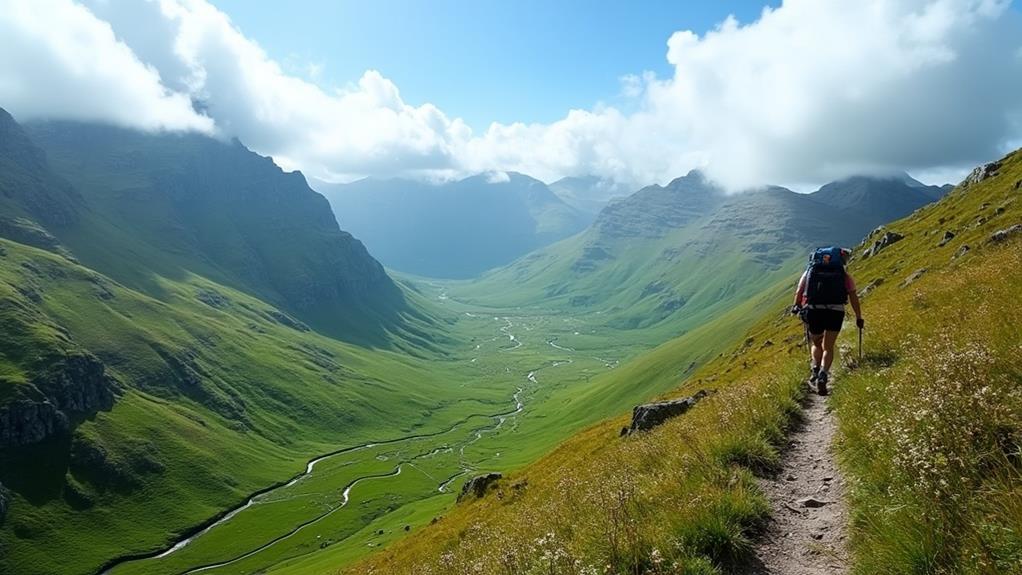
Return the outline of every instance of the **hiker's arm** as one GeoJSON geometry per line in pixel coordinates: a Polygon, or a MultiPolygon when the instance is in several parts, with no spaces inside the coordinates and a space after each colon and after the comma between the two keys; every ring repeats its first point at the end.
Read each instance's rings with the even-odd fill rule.
{"type": "Polygon", "coordinates": [[[855,314],[857,319],[863,318],[862,316],[859,297],[856,292],[853,291],[849,293],[849,302],[855,314]]]}
{"type": "Polygon", "coordinates": [[[794,297],[793,305],[797,306],[801,304],[802,299],[805,288],[806,279],[806,275],[807,274],[803,273],[798,283],[796,291],[794,297]]]}

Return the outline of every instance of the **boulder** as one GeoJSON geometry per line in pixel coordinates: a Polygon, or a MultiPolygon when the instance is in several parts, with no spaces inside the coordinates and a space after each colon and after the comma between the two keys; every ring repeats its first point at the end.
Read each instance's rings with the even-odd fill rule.
{"type": "Polygon", "coordinates": [[[949,230],[944,232],[944,234],[941,240],[938,244],[938,247],[942,247],[946,245],[949,241],[955,237],[955,234],[949,230]]]}
{"type": "Polygon", "coordinates": [[[870,282],[865,286],[859,290],[858,295],[861,298],[866,296],[876,289],[876,288],[884,283],[884,278],[876,278],[870,282]]]}
{"type": "Polygon", "coordinates": [[[487,490],[493,483],[502,478],[502,473],[491,472],[481,475],[475,476],[464,484],[462,490],[457,499],[459,502],[470,495],[473,495],[478,498],[484,496],[487,490]]]}
{"type": "Polygon", "coordinates": [[[864,259],[874,256],[887,247],[905,238],[904,236],[896,232],[888,231],[882,234],[862,255],[863,259],[864,259]]]}
{"type": "Polygon", "coordinates": [[[970,246],[964,243],[956,252],[954,256],[953,255],[954,259],[960,258],[970,251],[970,246]]]}
{"type": "Polygon", "coordinates": [[[1017,224],[1008,228],[997,231],[992,234],[988,240],[989,242],[994,243],[1002,242],[1012,237],[1022,233],[1022,224],[1017,224]]]}
{"type": "Polygon", "coordinates": [[[900,287],[904,288],[910,285],[915,282],[923,276],[928,270],[927,268],[922,268],[915,271],[900,284],[900,287]]]}
{"type": "Polygon", "coordinates": [[[997,175],[997,171],[1001,166],[1000,162],[995,161],[975,168],[963,181],[960,185],[963,187],[967,187],[974,184],[977,184],[989,178],[997,175]]]}
{"type": "Polygon", "coordinates": [[[634,408],[630,427],[622,429],[622,435],[629,435],[638,431],[647,431],[662,424],[670,419],[686,412],[700,400],[708,395],[704,389],[694,395],[686,398],[640,405],[634,408]]]}

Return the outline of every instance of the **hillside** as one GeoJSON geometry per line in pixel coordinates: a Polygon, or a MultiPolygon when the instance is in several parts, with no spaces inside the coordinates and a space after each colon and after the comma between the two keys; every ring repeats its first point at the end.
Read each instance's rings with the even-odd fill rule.
{"type": "Polygon", "coordinates": [[[328,198],[341,225],[363,240],[373,254],[389,267],[404,272],[430,277],[467,278],[507,263],[528,252],[580,232],[589,222],[589,216],[564,202],[540,181],[518,173],[476,175],[459,181],[434,184],[401,179],[366,179],[347,184],[314,183],[315,187],[328,198]]]}
{"type": "Polygon", "coordinates": [[[59,242],[39,224],[64,229],[78,222],[83,205],[82,199],[68,183],[53,173],[43,152],[33,145],[18,123],[4,110],[0,107],[0,236],[45,249],[58,249],[59,242]]]}
{"type": "Polygon", "coordinates": [[[831,184],[812,194],[799,194],[777,187],[728,196],[695,171],[664,186],[652,185],[606,207],[586,232],[530,254],[452,293],[466,300],[512,306],[536,301],[552,307],[606,315],[610,325],[623,328],[661,329],[670,337],[700,324],[793,273],[802,264],[808,247],[833,244],[850,245],[877,225],[909,213],[933,200],[915,187],[882,179],[861,178],[831,184]]]}
{"type": "Polygon", "coordinates": [[[400,323],[399,313],[406,309],[400,291],[358,240],[337,226],[324,199],[308,187],[301,173],[284,173],[268,158],[258,156],[236,141],[229,143],[198,135],[145,133],[104,126],[64,122],[28,124],[27,135],[44,151],[54,172],[74,186],[91,210],[75,225],[52,231],[83,264],[133,288],[161,298],[154,276],[179,280],[193,273],[235,288],[279,306],[312,326],[349,340],[385,345],[387,335],[379,328],[400,323]]]}
{"type": "MultiPolygon", "coordinates": [[[[938,202],[886,227],[903,239],[874,248],[882,234],[869,237],[856,249],[850,271],[860,281],[867,321],[865,358],[860,364],[853,356],[855,329],[842,332],[843,367],[838,368],[831,405],[840,421],[836,448],[850,487],[852,568],[853,573],[1019,573],[1022,557],[1019,451],[1022,440],[1022,377],[1017,364],[1022,312],[1000,303],[1017,299],[1022,261],[1022,155],[1021,151],[985,168],[938,202]]],[[[671,396],[688,396],[702,389],[710,393],[689,412],[648,433],[618,437],[628,418],[623,415],[586,429],[534,464],[506,475],[477,498],[471,497],[421,531],[346,571],[352,573],[409,573],[536,572],[558,574],[612,571],[632,573],[694,573],[755,572],[752,542],[772,512],[755,478],[775,473],[788,433],[799,419],[806,359],[801,326],[785,312],[792,295],[786,290],[773,297],[770,314],[746,333],[743,341],[691,375],[679,379],[671,396]]],[[[626,386],[645,373],[683,373],[685,360],[674,359],[686,344],[684,336],[636,359],[609,376],[626,386]]],[[[322,562],[297,564],[271,572],[291,574],[330,572],[330,564],[322,562]]]]}
{"type": "MultiPolygon", "coordinates": [[[[1,116],[0,221],[15,223],[0,227],[0,513],[0,571],[30,574],[91,573],[115,557],[154,550],[258,490],[294,475],[313,456],[362,442],[438,431],[469,414],[500,410],[510,395],[503,381],[467,389],[446,384],[464,375],[441,361],[457,342],[435,317],[409,311],[398,324],[365,326],[386,335],[389,351],[351,345],[314,331],[296,315],[311,310],[292,298],[306,283],[312,297],[344,297],[346,305],[367,305],[396,287],[354,239],[338,230],[324,199],[307,189],[299,175],[287,175],[240,146],[175,136],[144,135],[80,126],[36,125],[58,152],[45,154],[8,115],[1,116]],[[276,250],[269,239],[282,230],[294,231],[276,250]],[[68,180],[50,168],[61,164],[68,180]],[[75,137],[95,137],[88,147],[75,137]],[[119,145],[138,147],[124,156],[119,145]],[[85,185],[83,194],[68,179],[85,185]]],[[[398,295],[412,311],[426,307],[414,293],[398,295]]]]}

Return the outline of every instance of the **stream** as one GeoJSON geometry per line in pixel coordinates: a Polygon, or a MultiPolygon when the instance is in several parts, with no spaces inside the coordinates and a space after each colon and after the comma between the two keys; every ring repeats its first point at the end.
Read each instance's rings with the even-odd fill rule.
{"type": "MultiPolygon", "coordinates": [[[[303,471],[287,481],[266,488],[251,495],[241,504],[228,510],[221,516],[210,519],[208,523],[196,528],[195,532],[182,538],[160,552],[123,557],[112,560],[99,571],[99,575],[107,575],[115,568],[125,563],[152,558],[165,558],[179,551],[213,529],[230,521],[242,512],[279,490],[291,487],[313,473],[317,464],[331,458],[379,446],[435,437],[449,433],[476,417],[492,419],[494,423],[476,429],[472,435],[458,446],[461,462],[459,471],[438,484],[437,492],[445,493],[458,478],[473,472],[473,467],[464,461],[465,449],[480,440],[484,435],[498,431],[508,419],[522,412],[525,408],[522,398],[525,389],[519,386],[512,396],[514,409],[494,414],[470,414],[445,429],[430,433],[416,434],[385,440],[370,442],[329,452],[309,460],[303,471]]],[[[301,523],[286,533],[280,535],[234,558],[191,568],[180,573],[184,575],[202,572],[233,564],[248,558],[292,537],[308,527],[320,522],[348,505],[353,489],[361,482],[390,478],[400,475],[403,467],[418,459],[432,456],[444,450],[453,450],[453,446],[445,445],[400,461],[392,471],[358,477],[349,482],[343,490],[340,502],[321,514],[301,523]]],[[[509,331],[516,326],[508,317],[494,317],[493,320],[506,322],[498,330],[509,338],[510,347],[497,348],[497,352],[507,352],[520,348],[524,343],[509,331]]],[[[525,378],[530,385],[539,386],[537,374],[540,370],[572,363],[571,359],[553,360],[550,365],[529,371],[525,378]]],[[[557,345],[555,337],[545,341],[551,346],[564,352],[574,352],[574,349],[557,345]]],[[[442,293],[439,299],[446,299],[446,293],[442,293]]],[[[467,311],[467,316],[478,317],[467,311]]]]}

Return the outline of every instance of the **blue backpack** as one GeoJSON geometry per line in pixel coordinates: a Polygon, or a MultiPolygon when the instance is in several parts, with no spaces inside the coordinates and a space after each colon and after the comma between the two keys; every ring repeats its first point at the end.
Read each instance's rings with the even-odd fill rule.
{"type": "Polygon", "coordinates": [[[848,302],[848,293],[846,287],[846,277],[844,257],[840,248],[831,246],[817,249],[811,253],[807,270],[807,279],[805,293],[807,305],[842,305],[848,302]]]}

